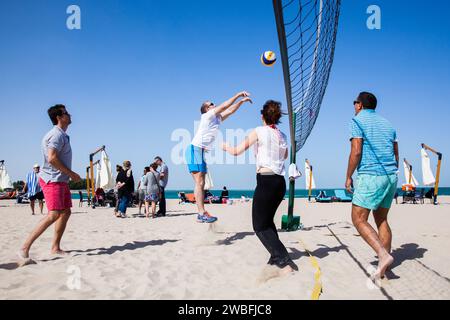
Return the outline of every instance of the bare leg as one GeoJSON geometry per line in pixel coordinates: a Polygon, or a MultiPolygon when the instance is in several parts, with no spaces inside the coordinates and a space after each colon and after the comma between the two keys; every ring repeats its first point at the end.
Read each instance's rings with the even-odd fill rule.
{"type": "Polygon", "coordinates": [[[35,213],[35,200],[31,200],[30,202],[31,212],[32,210],[32,215],[36,214],[35,213]]]}
{"type": "Polygon", "coordinates": [[[43,214],[44,214],[43,211],[44,202],[41,200],[39,201],[40,213],[43,214]]]}
{"type": "Polygon", "coordinates": [[[139,214],[141,214],[141,212],[142,204],[143,204],[141,200],[139,200],[138,211],[139,214]]]}
{"type": "Polygon", "coordinates": [[[22,256],[28,258],[29,256],[29,252],[33,243],[42,233],[46,231],[46,229],[59,219],[60,215],[60,211],[51,211],[48,215],[39,222],[38,226],[34,229],[25,242],[22,247],[22,256]]]}
{"type": "Polygon", "coordinates": [[[199,213],[202,214],[206,211],[204,205],[204,193],[205,177],[205,173],[199,172],[193,172],[192,175],[195,182],[195,187],[194,191],[196,203],[198,210],[199,213]]]}
{"type": "Polygon", "coordinates": [[[149,202],[147,201],[145,201],[145,205],[146,215],[147,219],[149,216],[149,211],[150,213],[149,208],[149,202]]]}
{"type": "Polygon", "coordinates": [[[393,262],[393,258],[384,247],[377,233],[368,222],[368,217],[371,210],[354,205],[352,207],[352,220],[354,225],[362,237],[372,248],[376,253],[379,259],[378,269],[374,277],[383,277],[387,267],[393,262]]]}
{"type": "Polygon", "coordinates": [[[387,219],[389,209],[385,208],[380,208],[373,212],[374,217],[378,230],[379,237],[384,247],[389,254],[391,251],[392,237],[392,233],[389,225],[387,219]]]}
{"type": "Polygon", "coordinates": [[[152,201],[152,205],[151,203],[152,209],[152,218],[155,218],[156,206],[156,202],[152,201]]]}
{"type": "Polygon", "coordinates": [[[67,209],[61,214],[59,219],[56,221],[55,228],[55,232],[53,241],[52,246],[51,253],[56,254],[64,254],[64,250],[61,250],[60,243],[65,230],[66,226],[71,214],[71,210],[67,209]]]}

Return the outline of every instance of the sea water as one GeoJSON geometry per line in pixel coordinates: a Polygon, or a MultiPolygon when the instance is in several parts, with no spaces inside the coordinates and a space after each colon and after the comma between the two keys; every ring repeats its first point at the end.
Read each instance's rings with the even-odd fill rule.
{"type": "MultiPolygon", "coordinates": [[[[229,198],[239,199],[243,196],[247,198],[252,198],[253,196],[254,190],[250,190],[229,190],[229,198]]],[[[165,190],[166,199],[178,199],[178,192],[193,193],[193,190],[185,189],[178,190],[165,190]]],[[[312,190],[312,197],[317,196],[320,191],[325,191],[327,196],[331,197],[335,196],[335,190],[346,190],[343,188],[325,188],[323,189],[318,189],[312,190]]],[[[295,189],[295,198],[308,198],[308,190],[302,189],[295,189]]],[[[450,196],[450,187],[443,187],[439,189],[439,195],[450,196]]],[[[222,190],[210,190],[211,193],[216,196],[220,196],[222,190]]],[[[420,188],[420,187],[416,190],[420,192],[422,189],[426,192],[432,187],[426,187],[420,188]]],[[[72,199],[79,199],[79,195],[78,192],[72,194],[72,199]]],[[[400,187],[397,190],[400,197],[403,193],[400,187]]],[[[84,190],[84,196],[86,199],[87,195],[84,190]]],[[[288,190],[286,193],[286,197],[288,197],[288,190]]],[[[349,194],[346,192],[347,196],[349,194]]]]}

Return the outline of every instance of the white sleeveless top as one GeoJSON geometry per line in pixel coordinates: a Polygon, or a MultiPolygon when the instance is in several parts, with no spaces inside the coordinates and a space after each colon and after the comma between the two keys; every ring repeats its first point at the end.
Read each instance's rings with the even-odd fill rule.
{"type": "Polygon", "coordinates": [[[220,114],[216,114],[214,108],[206,113],[202,114],[198,130],[191,143],[192,145],[209,150],[217,136],[222,119],[220,114]]]}
{"type": "Polygon", "coordinates": [[[288,148],[286,135],[277,128],[273,128],[269,126],[262,126],[255,129],[257,136],[257,143],[255,144],[256,166],[257,171],[262,168],[267,168],[272,170],[275,174],[285,176],[285,168],[284,164],[285,160],[285,155],[288,148]]]}

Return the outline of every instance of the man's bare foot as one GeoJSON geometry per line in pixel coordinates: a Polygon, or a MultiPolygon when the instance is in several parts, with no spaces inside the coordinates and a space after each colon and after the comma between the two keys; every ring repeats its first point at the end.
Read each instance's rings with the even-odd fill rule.
{"type": "Polygon", "coordinates": [[[57,250],[51,250],[51,254],[56,255],[66,255],[69,253],[60,249],[55,249],[57,250]]]}
{"type": "Polygon", "coordinates": [[[29,252],[26,250],[22,249],[17,252],[17,256],[18,256],[20,260],[25,260],[29,259],[29,252]]]}
{"type": "Polygon", "coordinates": [[[377,271],[374,273],[372,277],[380,279],[384,277],[387,269],[394,261],[394,259],[390,254],[386,254],[386,255],[380,257],[379,260],[377,271]]]}

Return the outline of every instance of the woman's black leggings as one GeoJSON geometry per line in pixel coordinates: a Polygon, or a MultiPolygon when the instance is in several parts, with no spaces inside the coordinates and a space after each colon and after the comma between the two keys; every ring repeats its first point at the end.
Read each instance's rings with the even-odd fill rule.
{"type": "Polygon", "coordinates": [[[271,256],[268,264],[274,264],[281,268],[291,264],[292,261],[284,245],[279,239],[276,227],[273,220],[277,209],[285,195],[286,189],[286,185],[284,177],[279,175],[267,175],[257,174],[257,184],[253,198],[252,213],[253,227],[256,234],[262,243],[269,252],[271,256]]]}

